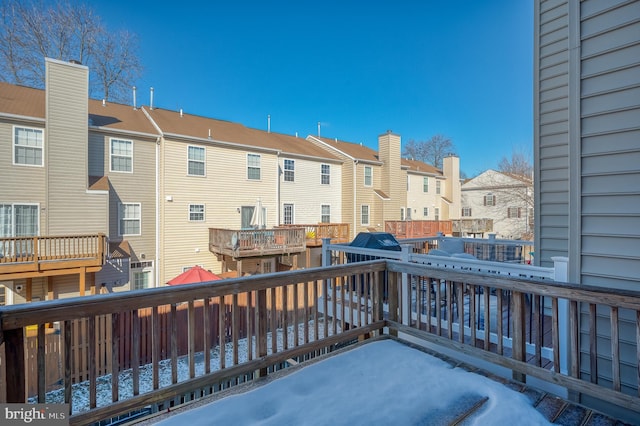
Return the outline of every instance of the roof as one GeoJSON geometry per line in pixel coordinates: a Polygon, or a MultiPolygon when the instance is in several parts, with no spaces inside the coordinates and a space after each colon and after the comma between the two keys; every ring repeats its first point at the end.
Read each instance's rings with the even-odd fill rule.
{"type": "Polygon", "coordinates": [[[330,147],[343,153],[353,158],[366,161],[376,162],[380,162],[378,152],[364,145],[340,140],[327,138],[326,137],[310,136],[313,138],[323,142],[330,147]]]}
{"type": "Polygon", "coordinates": [[[218,280],[222,279],[217,275],[209,271],[204,269],[198,265],[195,265],[166,283],[169,285],[176,285],[196,283],[218,280]]]}
{"type": "Polygon", "coordinates": [[[109,257],[113,259],[123,258],[127,258],[131,257],[131,248],[127,240],[125,240],[118,242],[109,242],[109,257]]]}
{"type": "Polygon", "coordinates": [[[279,151],[284,154],[289,154],[339,160],[338,157],[316,146],[303,138],[250,128],[238,123],[172,111],[160,108],[155,108],[151,110],[146,110],[158,126],[165,133],[165,137],[174,136],[199,139],[211,139],[212,141],[223,142],[279,151]]]}
{"type": "Polygon", "coordinates": [[[402,158],[401,163],[403,166],[408,167],[410,171],[427,173],[432,174],[442,175],[442,171],[434,166],[428,164],[421,161],[402,158]]]}
{"type": "MultiPolygon", "coordinates": [[[[131,106],[107,102],[103,105],[102,101],[98,100],[88,99],[89,126],[155,135],[159,133],[140,109],[135,109],[131,106]]],[[[3,113],[40,119],[45,119],[46,110],[45,101],[45,90],[16,85],[0,82],[0,113],[3,113]]]]}

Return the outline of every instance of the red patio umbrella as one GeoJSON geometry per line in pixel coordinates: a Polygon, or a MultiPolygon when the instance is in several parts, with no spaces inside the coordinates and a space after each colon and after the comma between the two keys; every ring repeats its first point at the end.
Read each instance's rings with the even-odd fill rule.
{"type": "Polygon", "coordinates": [[[203,282],[217,280],[222,279],[219,276],[196,265],[166,283],[169,285],[177,285],[203,282]]]}

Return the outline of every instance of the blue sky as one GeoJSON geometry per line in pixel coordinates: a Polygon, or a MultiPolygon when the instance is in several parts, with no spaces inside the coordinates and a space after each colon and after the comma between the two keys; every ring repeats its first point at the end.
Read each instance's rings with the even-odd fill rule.
{"type": "Polygon", "coordinates": [[[510,156],[513,149],[532,150],[533,0],[394,1],[218,1],[159,2],[155,1],[97,0],[89,3],[109,28],[126,28],[138,33],[144,74],[138,83],[138,102],[149,103],[149,87],[154,87],[154,105],[234,122],[266,130],[268,114],[271,118],[271,131],[292,134],[317,134],[317,122],[321,122],[321,135],[377,147],[377,136],[389,129],[402,136],[403,142],[425,140],[438,133],[450,137],[458,149],[462,170],[471,177],[488,168],[495,168],[501,156],[510,156]]]}

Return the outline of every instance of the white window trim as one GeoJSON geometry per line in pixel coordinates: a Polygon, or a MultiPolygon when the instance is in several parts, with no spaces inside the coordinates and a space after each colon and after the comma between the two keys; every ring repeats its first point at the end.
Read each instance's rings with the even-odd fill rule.
{"type": "Polygon", "coordinates": [[[129,272],[130,276],[130,289],[135,291],[135,273],[149,273],[149,286],[145,288],[154,288],[154,261],[146,261],[144,262],[134,262],[130,264],[129,272]],[[140,267],[135,267],[137,263],[145,265],[140,267]]]}
{"type": "Polygon", "coordinates": [[[17,166],[34,167],[44,167],[45,155],[45,134],[44,129],[33,127],[24,126],[20,126],[14,125],[12,128],[12,136],[11,134],[12,142],[12,164],[17,166]],[[16,163],[15,159],[16,153],[16,128],[21,129],[33,130],[41,132],[42,146],[41,148],[42,152],[42,159],[41,164],[30,164],[16,163]]]}
{"type": "Polygon", "coordinates": [[[131,174],[134,170],[134,145],[133,140],[124,139],[116,138],[109,138],[109,168],[110,172],[117,173],[127,173],[131,174]],[[115,139],[116,141],[129,142],[131,145],[131,170],[127,171],[117,170],[113,170],[112,153],[112,144],[115,139]]]}
{"type": "Polygon", "coordinates": [[[140,202],[121,202],[120,204],[119,202],[118,219],[118,232],[120,236],[138,236],[142,235],[142,207],[140,202]],[[124,234],[122,233],[121,224],[122,218],[120,215],[122,211],[122,206],[124,205],[137,205],[141,208],[139,208],[140,214],[140,218],[136,219],[140,221],[139,232],[140,233],[134,234],[124,234]]]}
{"type": "Polygon", "coordinates": [[[295,182],[295,160],[291,159],[283,159],[283,182],[295,182]],[[287,162],[291,162],[289,163],[294,167],[291,169],[287,169],[286,166],[287,162]],[[287,177],[287,172],[288,172],[292,175],[293,179],[289,180],[285,177],[287,177]]]}
{"type": "Polygon", "coordinates": [[[329,164],[321,164],[320,168],[321,172],[321,185],[331,185],[331,165],[329,164]],[[323,166],[327,166],[328,168],[328,173],[324,173],[323,170],[323,166]],[[326,183],[323,182],[323,177],[326,176],[328,177],[328,182],[326,183]]]}
{"type": "Polygon", "coordinates": [[[191,222],[201,223],[206,221],[206,205],[202,203],[190,203],[188,206],[188,221],[191,222]],[[192,214],[191,207],[194,206],[202,206],[203,209],[202,214],[203,216],[202,220],[195,220],[191,218],[191,212],[192,214]]]}
{"type": "Polygon", "coordinates": [[[373,170],[372,166],[364,166],[363,173],[363,183],[365,187],[372,187],[373,185],[373,170]],[[371,180],[371,181],[368,185],[367,182],[367,176],[366,171],[368,168],[371,172],[370,176],[371,180]]]}
{"type": "Polygon", "coordinates": [[[427,207],[423,207],[423,217],[428,217],[429,215],[429,208],[427,207]],[[425,213],[426,211],[426,215],[425,213]]]}
{"type": "Polygon", "coordinates": [[[282,214],[283,224],[288,224],[285,219],[285,213],[286,209],[285,206],[291,206],[291,223],[289,224],[295,224],[295,213],[296,209],[295,207],[295,203],[283,203],[283,207],[282,214]]]}
{"type": "Polygon", "coordinates": [[[206,177],[206,147],[204,147],[193,145],[188,145],[187,148],[187,176],[196,177],[206,177]],[[194,148],[201,149],[204,151],[204,160],[195,160],[190,158],[189,156],[189,152],[190,148],[194,148]],[[202,174],[193,174],[188,171],[190,170],[189,166],[191,162],[195,162],[202,163],[204,167],[203,166],[204,173],[202,174]]]}
{"type": "Polygon", "coordinates": [[[246,179],[250,181],[258,181],[262,180],[262,173],[261,156],[260,154],[248,153],[247,152],[246,161],[246,179]],[[254,178],[249,177],[249,170],[250,166],[252,168],[256,168],[258,169],[260,173],[260,177],[256,179],[254,178]],[[257,167],[250,165],[249,160],[250,156],[254,156],[258,157],[259,161],[259,166],[257,167]]]}
{"type": "Polygon", "coordinates": [[[41,218],[40,213],[40,203],[25,203],[21,202],[15,203],[6,203],[0,202],[0,205],[9,205],[12,207],[11,226],[11,234],[10,238],[15,237],[15,230],[16,232],[15,225],[16,227],[15,220],[15,206],[37,206],[37,231],[35,236],[40,236],[40,222],[41,218]]]}
{"type": "Polygon", "coordinates": [[[331,223],[331,204],[321,204],[321,215],[320,222],[323,223],[331,223]],[[329,209],[329,221],[327,222],[323,222],[322,219],[323,215],[322,208],[325,207],[326,205],[329,209]]]}
{"type": "Polygon", "coordinates": [[[423,178],[422,192],[425,193],[429,193],[429,178],[425,176],[423,178]],[[426,187],[426,191],[425,189],[426,187]]]}
{"type": "Polygon", "coordinates": [[[371,214],[371,210],[369,205],[365,204],[362,204],[360,210],[361,221],[361,225],[370,225],[371,214]],[[363,217],[362,211],[363,207],[367,207],[367,222],[364,222],[363,217]]]}

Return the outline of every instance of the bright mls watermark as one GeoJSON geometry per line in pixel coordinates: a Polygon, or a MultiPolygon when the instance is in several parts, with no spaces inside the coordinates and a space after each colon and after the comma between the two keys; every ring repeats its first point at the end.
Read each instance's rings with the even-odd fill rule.
{"type": "Polygon", "coordinates": [[[53,426],[56,425],[69,425],[69,404],[0,404],[0,425],[11,425],[28,424],[53,426]]]}

